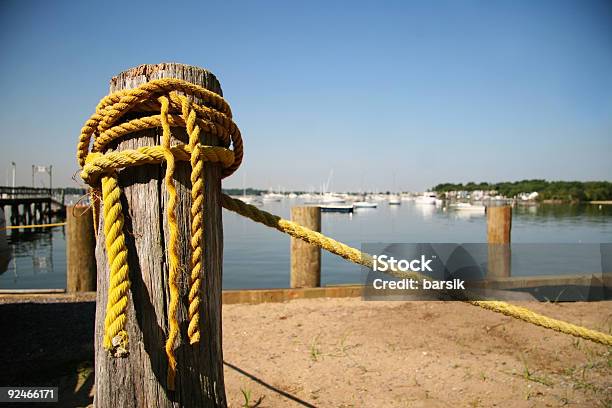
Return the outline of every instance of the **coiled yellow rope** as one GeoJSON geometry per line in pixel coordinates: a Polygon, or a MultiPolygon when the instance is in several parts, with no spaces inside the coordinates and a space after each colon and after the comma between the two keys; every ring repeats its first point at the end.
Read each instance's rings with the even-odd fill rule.
{"type": "MultiPolygon", "coordinates": [[[[169,331],[165,349],[168,359],[168,387],[173,390],[177,364],[174,351],[179,334],[177,311],[180,296],[178,284],[180,265],[178,250],[178,230],[175,211],[177,196],[173,178],[176,160],[191,162],[191,249],[189,283],[188,336],[191,345],[200,341],[200,295],[203,276],[203,209],[204,195],[203,162],[221,164],[224,178],[239,168],[243,155],[242,139],[239,130],[232,120],[229,105],[217,94],[185,81],[174,79],[159,79],[144,84],[137,88],[114,93],[104,98],[82,129],[77,150],[78,162],[82,168],[81,176],[92,188],[92,199],[96,221],[100,191],[103,207],[105,242],[110,268],[109,294],[105,320],[104,347],[116,356],[127,356],[128,336],[125,326],[130,281],[124,232],[120,190],[116,172],[125,167],[166,162],[165,182],[168,193],[167,217],[170,232],[169,249],[169,287],[170,295],[168,315],[169,331]],[[158,127],[162,127],[162,144],[117,152],[105,152],[108,144],[130,133],[158,127]],[[185,127],[190,143],[171,146],[171,127],[185,127]],[[220,147],[202,145],[199,138],[202,130],[215,136],[224,144],[220,147]],[[128,111],[160,113],[117,123],[128,111]],[[203,105],[190,102],[186,95],[194,96],[204,101],[203,105]],[[90,152],[92,137],[94,141],[90,152]]],[[[355,263],[371,267],[372,256],[309,229],[261,210],[236,199],[222,195],[222,206],[241,215],[322,248],[355,263]]],[[[469,301],[471,304],[540,326],[607,345],[612,345],[612,336],[541,315],[524,308],[502,302],[488,301],[469,301]]]]}
{"type": "Polygon", "coordinates": [[[227,176],[237,169],[242,159],[242,142],[240,132],[231,119],[231,110],[223,98],[207,90],[184,81],[173,79],[163,79],[150,82],[135,89],[118,92],[105,97],[82,129],[77,152],[78,161],[82,168],[81,177],[91,186],[95,220],[97,220],[100,186],[104,211],[104,225],[107,253],[111,270],[103,346],[114,356],[125,356],[128,352],[128,337],[125,325],[130,283],[120,198],[121,193],[117,181],[116,171],[127,166],[166,162],[166,170],[164,180],[168,193],[167,215],[169,230],[168,256],[169,270],[168,336],[165,348],[168,359],[168,386],[173,390],[177,364],[174,352],[179,334],[179,326],[177,314],[180,300],[179,286],[180,264],[178,249],[179,236],[176,215],[177,195],[174,182],[175,160],[189,160],[192,166],[191,247],[188,336],[192,345],[200,340],[200,294],[202,278],[203,211],[204,195],[203,165],[205,161],[220,163],[224,169],[223,175],[227,176]],[[150,146],[119,152],[103,152],[109,143],[129,133],[156,127],[162,127],[161,146],[150,146]],[[189,136],[189,145],[171,146],[172,126],[185,127],[189,136]],[[219,138],[225,146],[220,147],[202,146],[200,142],[201,128],[219,138]],[[160,114],[143,117],[120,123],[115,123],[129,111],[145,112],[158,110],[160,114]],[[208,106],[192,103],[178,91],[202,99],[208,106]],[[92,137],[94,141],[91,153],[89,149],[92,137]],[[223,147],[233,145],[233,151],[223,147]]]}

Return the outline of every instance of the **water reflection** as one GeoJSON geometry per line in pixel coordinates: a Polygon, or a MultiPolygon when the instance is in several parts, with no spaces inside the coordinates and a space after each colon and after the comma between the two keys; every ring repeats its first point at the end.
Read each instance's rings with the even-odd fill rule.
{"type": "Polygon", "coordinates": [[[480,218],[484,218],[485,214],[481,212],[471,211],[451,210],[447,210],[449,216],[455,219],[462,220],[470,220],[480,218]]]}
{"type": "Polygon", "coordinates": [[[564,219],[577,218],[581,221],[598,222],[603,220],[608,217],[612,216],[612,206],[608,205],[574,204],[541,204],[537,205],[518,205],[513,209],[514,213],[524,216],[534,216],[541,220],[546,219],[564,219]]]}
{"type": "Polygon", "coordinates": [[[423,218],[427,219],[431,219],[436,211],[437,208],[433,205],[423,204],[412,204],[417,211],[423,218]]]}
{"type": "Polygon", "coordinates": [[[65,288],[65,236],[63,227],[36,231],[21,231],[13,230],[6,236],[8,246],[7,250],[0,253],[0,289],[54,288],[65,288]]]}

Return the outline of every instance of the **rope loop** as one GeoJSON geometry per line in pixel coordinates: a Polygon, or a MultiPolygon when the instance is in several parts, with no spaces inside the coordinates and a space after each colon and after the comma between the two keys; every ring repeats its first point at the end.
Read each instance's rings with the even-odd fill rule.
{"type": "Polygon", "coordinates": [[[243,146],[240,131],[233,121],[230,107],[222,97],[204,88],[179,79],[159,79],[144,84],[134,89],[119,91],[103,98],[92,115],[82,128],[77,149],[77,159],[80,166],[82,179],[92,187],[91,191],[96,235],[101,201],[103,205],[105,243],[110,267],[109,288],[105,320],[104,346],[113,357],[124,357],[128,355],[128,334],[125,328],[130,280],[121,196],[118,180],[118,171],[127,167],[166,162],[164,181],[168,195],[167,214],[169,232],[168,251],[169,274],[168,333],[165,348],[168,360],[168,387],[174,389],[177,363],[174,351],[179,339],[178,309],[180,302],[179,277],[181,269],[178,246],[179,234],[176,215],[177,197],[174,176],[177,161],[189,161],[191,166],[191,249],[188,300],[188,337],[191,345],[200,341],[200,303],[203,269],[203,248],[204,162],[220,164],[223,170],[222,176],[226,177],[235,172],[242,162],[243,146]],[[135,150],[109,151],[111,144],[132,133],[155,128],[162,128],[161,145],[141,147],[135,150]],[[188,144],[172,144],[172,127],[184,127],[189,138],[188,144]],[[217,138],[222,146],[204,146],[201,139],[202,131],[217,138]]]}

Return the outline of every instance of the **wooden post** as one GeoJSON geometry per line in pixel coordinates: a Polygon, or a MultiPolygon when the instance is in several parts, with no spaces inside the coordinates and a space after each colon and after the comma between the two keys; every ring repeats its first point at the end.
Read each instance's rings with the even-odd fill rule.
{"type": "Polygon", "coordinates": [[[14,226],[19,225],[19,206],[16,204],[12,204],[11,207],[11,217],[10,215],[11,225],[14,226]]]}
{"type": "Polygon", "coordinates": [[[511,277],[511,252],[510,248],[511,238],[512,210],[512,206],[501,206],[497,207],[487,207],[487,230],[488,252],[488,277],[511,277]]]}
{"type": "MultiPolygon", "coordinates": [[[[321,284],[321,252],[319,247],[304,242],[298,239],[291,238],[291,265],[290,288],[306,288],[319,287],[321,284]]],[[[296,222],[315,231],[320,232],[321,228],[321,214],[320,207],[316,206],[299,206],[291,208],[291,219],[296,222]]]]}
{"type": "Polygon", "coordinates": [[[29,202],[28,202],[24,204],[24,225],[27,225],[34,224],[32,217],[32,213],[31,208],[32,204],[29,202]]]}
{"type": "MultiPolygon", "coordinates": [[[[108,262],[105,251],[103,220],[101,216],[96,252],[98,268],[95,343],[95,406],[100,407],[120,406],[125,407],[153,406],[158,407],[223,407],[227,406],[224,387],[221,315],[222,251],[221,170],[219,166],[206,163],[204,167],[205,189],[203,214],[204,230],[203,249],[203,279],[200,323],[201,341],[190,346],[187,336],[188,313],[186,303],[189,280],[190,246],[191,167],[189,162],[177,162],[174,176],[177,192],[176,216],[180,236],[179,247],[181,276],[179,280],[181,302],[178,311],[181,332],[175,350],[178,365],[174,390],[169,390],[167,380],[168,363],[164,348],[168,333],[168,253],[169,231],[167,217],[168,194],[164,179],[165,165],[146,165],[127,168],[119,172],[119,184],[121,188],[131,285],[128,297],[126,329],[129,337],[128,356],[124,358],[112,358],[102,346],[105,312],[108,294],[108,262]]],[[[173,63],[164,63],[153,65],[142,65],[123,72],[111,80],[110,92],[133,88],[154,79],[171,77],[185,80],[204,87],[221,95],[221,86],[213,74],[201,68],[173,63]]],[[[160,127],[131,134],[121,139],[113,150],[119,151],[160,144],[162,132],[160,127]]],[[[189,143],[184,128],[172,128],[174,142],[189,143]]],[[[203,144],[218,145],[217,139],[202,132],[203,144]]]]}
{"type": "Polygon", "coordinates": [[[50,196],[49,199],[45,201],[47,206],[47,222],[50,223],[54,220],[51,219],[53,218],[52,209],[52,204],[50,196]]]}
{"type": "Polygon", "coordinates": [[[67,276],[67,292],[84,292],[96,290],[96,274],[95,241],[92,211],[88,210],[88,206],[68,206],[66,209],[66,242],[67,276]]]}

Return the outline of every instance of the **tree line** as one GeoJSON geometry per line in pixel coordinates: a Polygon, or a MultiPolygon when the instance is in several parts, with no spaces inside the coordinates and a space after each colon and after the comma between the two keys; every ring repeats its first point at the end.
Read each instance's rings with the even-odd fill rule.
{"type": "Polygon", "coordinates": [[[495,191],[503,196],[511,198],[523,193],[538,192],[538,200],[584,201],[612,200],[612,183],[607,181],[589,181],[585,182],[575,181],[549,181],[541,179],[533,179],[510,182],[504,182],[494,183],[482,182],[478,183],[472,182],[464,183],[442,183],[435,186],[432,190],[441,193],[452,191],[474,191],[478,190],[487,191],[495,191]]]}

